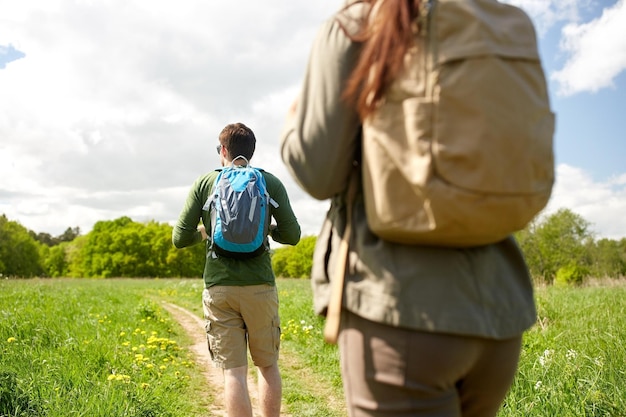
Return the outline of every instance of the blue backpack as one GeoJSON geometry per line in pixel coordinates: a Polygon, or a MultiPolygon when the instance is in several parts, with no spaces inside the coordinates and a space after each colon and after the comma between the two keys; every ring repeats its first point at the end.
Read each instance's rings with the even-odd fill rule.
{"type": "MultiPolygon", "coordinates": [[[[271,199],[267,191],[265,179],[260,170],[247,165],[241,166],[232,165],[220,170],[213,187],[213,193],[207,200],[203,208],[210,211],[211,221],[211,240],[209,250],[218,255],[238,259],[248,259],[261,255],[268,247],[266,238],[269,232],[270,216],[269,203],[278,208],[277,203],[271,199]]],[[[245,158],[239,155],[236,159],[245,158]]]]}

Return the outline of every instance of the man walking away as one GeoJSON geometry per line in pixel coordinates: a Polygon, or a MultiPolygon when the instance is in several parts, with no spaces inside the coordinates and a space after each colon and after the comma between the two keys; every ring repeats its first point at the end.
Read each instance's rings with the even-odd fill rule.
{"type": "Polygon", "coordinates": [[[255,152],[256,138],[251,129],[241,123],[228,124],[220,133],[217,148],[223,168],[202,175],[194,182],[173,231],[172,242],[178,249],[207,241],[207,253],[203,276],[205,286],[202,296],[209,350],[214,366],[223,368],[226,410],[229,416],[252,417],[252,408],[247,385],[247,351],[258,369],[258,386],[261,414],[265,417],[276,417],[280,415],[282,384],[278,364],[280,340],[280,321],[278,313],[278,298],[269,250],[268,235],[277,243],[296,245],[300,238],[300,227],[291,207],[285,187],[278,178],[268,172],[250,167],[249,162],[255,152]],[[260,246],[253,240],[247,240],[246,234],[263,237],[260,246]]]}

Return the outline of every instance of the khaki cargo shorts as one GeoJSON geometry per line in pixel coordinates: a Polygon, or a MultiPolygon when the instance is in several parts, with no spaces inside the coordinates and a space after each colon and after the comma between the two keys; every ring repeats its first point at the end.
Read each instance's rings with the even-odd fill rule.
{"type": "Polygon", "coordinates": [[[249,348],[251,359],[257,367],[267,367],[278,361],[280,342],[280,321],[278,311],[278,296],[276,286],[264,284],[248,286],[215,286],[205,289],[202,294],[205,326],[210,354],[215,367],[228,369],[247,365],[247,349],[249,348]]]}

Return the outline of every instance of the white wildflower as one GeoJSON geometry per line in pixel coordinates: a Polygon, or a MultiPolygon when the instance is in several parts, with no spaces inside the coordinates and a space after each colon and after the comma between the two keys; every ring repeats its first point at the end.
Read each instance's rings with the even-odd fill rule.
{"type": "Polygon", "coordinates": [[[550,358],[554,352],[554,350],[548,349],[546,349],[543,353],[541,357],[540,355],[539,361],[541,365],[541,366],[545,366],[548,362],[550,358]]]}
{"type": "Polygon", "coordinates": [[[572,349],[568,349],[567,353],[566,354],[566,358],[569,360],[575,360],[577,357],[577,353],[576,351],[572,349]]]}
{"type": "Polygon", "coordinates": [[[593,361],[597,366],[602,367],[604,362],[603,358],[601,357],[595,357],[593,360],[593,361]]]}

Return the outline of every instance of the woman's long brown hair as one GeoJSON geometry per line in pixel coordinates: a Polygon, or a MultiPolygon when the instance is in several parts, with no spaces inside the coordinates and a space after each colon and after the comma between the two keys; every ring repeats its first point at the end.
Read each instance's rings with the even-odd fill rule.
{"type": "Polygon", "coordinates": [[[362,121],[374,111],[389,86],[393,80],[403,68],[405,54],[414,42],[416,23],[419,31],[420,4],[425,0],[364,0],[371,5],[360,31],[356,34],[350,36],[352,40],[363,44],[358,61],[349,78],[342,95],[343,99],[355,106],[362,121]]]}

